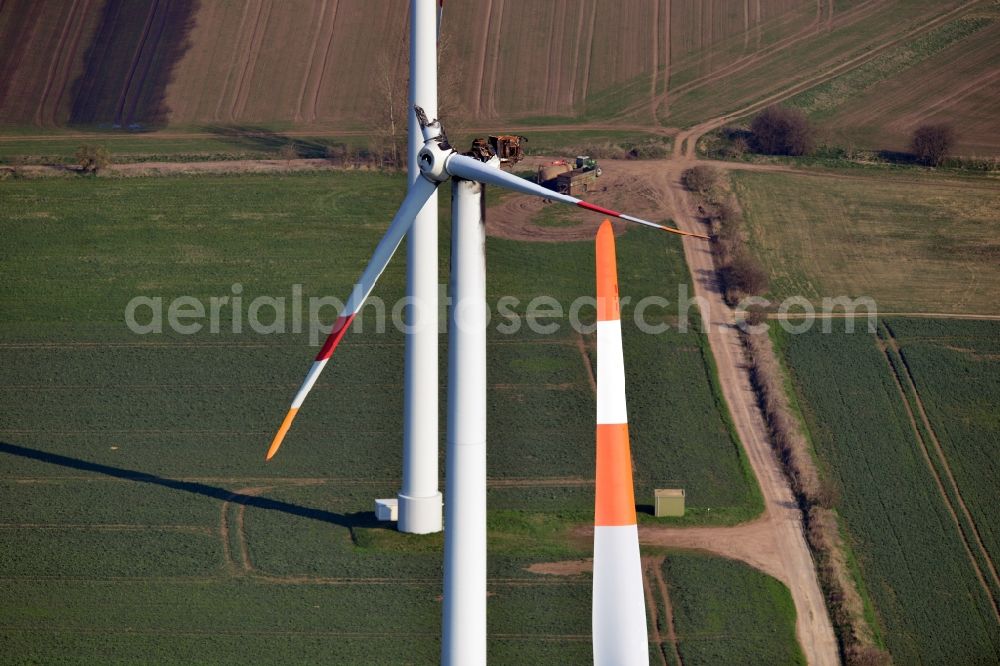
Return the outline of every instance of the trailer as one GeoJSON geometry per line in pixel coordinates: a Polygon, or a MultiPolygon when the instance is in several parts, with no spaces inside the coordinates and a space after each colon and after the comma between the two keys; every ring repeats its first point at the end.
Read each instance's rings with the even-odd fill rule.
{"type": "Polygon", "coordinates": [[[572,196],[582,196],[596,188],[596,182],[600,172],[596,169],[584,168],[578,168],[561,174],[557,176],[555,184],[555,191],[572,196]]]}
{"type": "Polygon", "coordinates": [[[565,194],[573,196],[578,196],[596,189],[596,179],[601,176],[602,172],[595,159],[585,155],[575,157],[575,167],[564,160],[559,160],[540,166],[538,170],[537,182],[547,188],[565,194]]]}

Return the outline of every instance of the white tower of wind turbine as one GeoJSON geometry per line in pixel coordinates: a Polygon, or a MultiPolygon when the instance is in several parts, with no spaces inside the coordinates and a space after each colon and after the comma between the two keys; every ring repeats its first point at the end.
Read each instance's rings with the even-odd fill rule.
{"type": "MultiPolygon", "coordinates": [[[[398,529],[403,532],[422,534],[442,531],[442,498],[438,484],[439,416],[438,343],[438,199],[434,191],[417,214],[407,237],[407,297],[409,302],[405,346],[404,373],[404,427],[402,487],[398,495],[398,529]]],[[[437,116],[437,44],[441,6],[434,0],[411,0],[408,160],[408,179],[412,188],[421,177],[417,156],[423,146],[423,134],[414,110],[418,105],[433,117],[437,116]]]]}

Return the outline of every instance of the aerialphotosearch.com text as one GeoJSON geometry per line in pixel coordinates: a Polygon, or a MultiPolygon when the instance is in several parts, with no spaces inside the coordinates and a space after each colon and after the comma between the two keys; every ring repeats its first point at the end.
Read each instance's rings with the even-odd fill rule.
{"type": "MultiPolygon", "coordinates": [[[[138,335],[155,335],[170,331],[181,335],[210,334],[244,334],[272,335],[308,333],[310,345],[320,344],[344,307],[344,300],[331,296],[304,296],[302,284],[293,284],[288,296],[257,295],[252,299],[245,297],[242,283],[234,283],[227,294],[202,298],[186,295],[171,297],[143,295],[132,298],[124,307],[124,321],[129,330],[138,335]]],[[[512,295],[498,297],[493,303],[452,302],[445,285],[440,285],[437,313],[418,301],[403,297],[390,305],[376,295],[369,296],[352,323],[353,332],[385,333],[390,327],[405,333],[423,327],[428,321],[435,322],[442,334],[448,327],[447,309],[454,307],[456,324],[460,327],[482,320],[477,310],[483,308],[489,325],[502,335],[514,335],[526,328],[536,335],[552,335],[567,326],[584,335],[594,332],[597,300],[591,296],[579,296],[568,303],[544,294],[526,300],[512,295]]],[[[824,332],[830,332],[833,318],[844,318],[846,331],[852,332],[857,319],[865,321],[864,329],[874,333],[878,310],[873,298],[826,297],[818,305],[798,295],[775,304],[759,297],[749,297],[735,307],[735,322],[755,332],[767,331],[772,321],[791,334],[805,333],[818,323],[824,332]],[[756,309],[767,309],[771,319],[750,324],[746,314],[756,309]]],[[[679,284],[674,300],[660,295],[647,295],[637,299],[624,294],[620,299],[623,316],[632,319],[637,329],[648,334],[661,334],[672,328],[681,333],[689,332],[693,321],[703,316],[711,305],[708,300],[690,294],[688,284],[679,284]]]]}

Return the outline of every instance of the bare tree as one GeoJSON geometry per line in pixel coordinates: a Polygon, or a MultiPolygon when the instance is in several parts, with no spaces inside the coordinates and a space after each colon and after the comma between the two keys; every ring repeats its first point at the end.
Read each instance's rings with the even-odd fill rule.
{"type": "Polygon", "coordinates": [[[289,141],[282,146],[279,151],[279,157],[285,161],[287,167],[290,163],[290,161],[299,157],[298,151],[293,141],[289,141]]]}
{"type": "Polygon", "coordinates": [[[778,106],[770,106],[754,118],[751,127],[755,149],[761,153],[779,155],[805,155],[812,151],[814,142],[813,129],[804,113],[800,109],[778,106]]]}
{"type": "Polygon", "coordinates": [[[911,139],[911,151],[920,163],[931,166],[938,166],[942,164],[952,150],[955,140],[955,133],[952,126],[944,123],[938,124],[925,124],[918,127],[914,132],[911,139]]]}
{"type": "Polygon", "coordinates": [[[400,63],[405,61],[402,49],[407,45],[403,43],[392,49],[383,49],[376,58],[375,75],[375,87],[379,103],[374,119],[376,127],[376,158],[384,157],[398,166],[405,141],[407,126],[408,100],[408,79],[401,71],[400,63]]]}
{"type": "Polygon", "coordinates": [[[767,271],[759,261],[745,249],[741,249],[731,259],[729,265],[722,270],[722,277],[728,291],[735,291],[734,297],[738,294],[753,295],[761,295],[768,289],[768,278],[767,271]]]}
{"type": "Polygon", "coordinates": [[[461,130],[460,121],[465,115],[467,110],[463,101],[465,92],[462,88],[465,81],[465,63],[467,59],[457,52],[455,42],[450,33],[442,32],[438,42],[438,117],[444,120],[451,133],[456,133],[461,130]]]}

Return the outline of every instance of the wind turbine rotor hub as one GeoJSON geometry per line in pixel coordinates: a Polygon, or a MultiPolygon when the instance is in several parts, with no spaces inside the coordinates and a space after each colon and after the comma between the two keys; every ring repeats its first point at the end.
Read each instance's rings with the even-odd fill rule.
{"type": "Polygon", "coordinates": [[[439,140],[431,139],[426,142],[424,146],[418,154],[418,165],[423,176],[432,182],[441,183],[451,177],[446,167],[447,159],[456,152],[449,146],[443,145],[439,140]]]}

